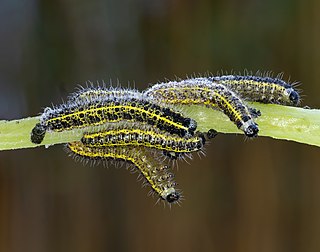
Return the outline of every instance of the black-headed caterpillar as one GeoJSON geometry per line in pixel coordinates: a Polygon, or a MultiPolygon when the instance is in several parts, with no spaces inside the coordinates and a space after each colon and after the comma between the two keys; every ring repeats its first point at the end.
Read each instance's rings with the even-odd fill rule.
{"type": "Polygon", "coordinates": [[[80,142],[72,142],[67,144],[67,151],[77,160],[87,160],[95,162],[96,161],[108,161],[112,160],[128,162],[133,164],[138,169],[156,194],[162,199],[170,203],[174,203],[178,201],[181,195],[176,188],[176,182],[173,181],[174,175],[168,170],[168,166],[159,160],[150,149],[141,146],[137,147],[128,146],[124,147],[89,147],[80,142]]]}
{"type": "Polygon", "coordinates": [[[297,90],[295,90],[294,86],[286,82],[279,78],[275,78],[267,76],[237,75],[223,75],[221,76],[213,76],[197,79],[206,79],[210,80],[215,83],[221,84],[232,90],[237,93],[243,98],[250,101],[255,101],[265,103],[270,103],[284,105],[290,105],[295,106],[300,103],[300,96],[297,90]]]}
{"type": "MultiPolygon", "coordinates": [[[[129,91],[133,95],[125,96],[127,95],[117,96],[110,95],[104,96],[89,95],[78,99],[70,99],[68,102],[52,108],[46,108],[40,118],[40,122],[33,129],[31,135],[31,141],[37,144],[41,143],[45,135],[45,131],[54,131],[58,132],[75,129],[103,125],[109,123],[117,123],[126,121],[133,122],[139,122],[152,125],[171,134],[175,134],[182,137],[194,134],[197,126],[195,120],[184,116],[183,114],[159,102],[147,98],[137,91],[129,91]]],[[[86,92],[94,91],[97,89],[91,89],[86,92]]]]}
{"type": "Polygon", "coordinates": [[[221,84],[216,84],[209,80],[205,79],[187,79],[189,80],[173,81],[157,84],[144,91],[144,95],[151,97],[156,100],[169,104],[178,104],[193,105],[191,104],[203,105],[209,107],[217,108],[223,111],[238,128],[244,131],[245,134],[249,137],[255,137],[259,130],[257,125],[254,121],[249,107],[239,98],[237,94],[221,84]]]}
{"type": "Polygon", "coordinates": [[[137,147],[142,146],[163,151],[166,156],[173,158],[182,157],[186,153],[196,152],[197,151],[202,150],[206,140],[204,134],[197,132],[195,136],[185,137],[180,137],[158,129],[152,126],[135,123],[133,124],[126,124],[121,127],[114,127],[107,130],[89,133],[84,133],[81,142],[88,147],[124,147],[128,146],[137,147]]]}

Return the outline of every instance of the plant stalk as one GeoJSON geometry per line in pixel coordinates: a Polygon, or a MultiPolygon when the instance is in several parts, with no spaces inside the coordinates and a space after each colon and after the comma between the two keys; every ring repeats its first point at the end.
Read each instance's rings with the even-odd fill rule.
{"type": "MultiPolygon", "coordinates": [[[[316,109],[308,109],[269,104],[250,103],[250,105],[260,110],[262,115],[256,119],[260,129],[259,136],[264,136],[279,139],[288,140],[320,147],[320,110],[316,109]]],[[[89,129],[72,130],[63,132],[47,132],[43,142],[40,145],[34,144],[30,141],[30,134],[32,129],[39,121],[39,117],[29,117],[24,119],[8,121],[4,120],[0,121],[0,150],[12,150],[16,149],[37,147],[43,145],[47,146],[75,141],[79,141],[83,133],[89,129]]],[[[179,106],[186,116],[195,119],[198,123],[198,130],[202,132],[206,132],[210,129],[214,129],[221,133],[242,133],[229,119],[226,115],[218,111],[200,106],[192,105],[194,106],[179,106]]],[[[90,128],[91,131],[95,128],[90,128]]]]}

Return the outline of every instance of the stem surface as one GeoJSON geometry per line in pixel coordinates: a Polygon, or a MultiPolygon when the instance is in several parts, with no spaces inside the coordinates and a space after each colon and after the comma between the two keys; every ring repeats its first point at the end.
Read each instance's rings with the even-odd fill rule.
{"type": "MultiPolygon", "coordinates": [[[[280,139],[288,140],[320,147],[320,110],[314,109],[307,109],[269,104],[249,103],[260,110],[262,115],[256,119],[260,129],[259,136],[265,136],[280,139]]],[[[47,132],[43,142],[39,145],[33,144],[30,140],[30,133],[35,124],[39,122],[39,117],[31,117],[23,119],[8,121],[4,120],[0,121],[0,150],[9,150],[35,147],[45,145],[47,146],[81,140],[83,132],[88,131],[88,129],[74,130],[56,133],[57,132],[47,132]]],[[[195,119],[198,123],[198,130],[204,132],[210,129],[214,129],[221,133],[242,133],[224,114],[218,111],[200,106],[179,106],[186,116],[195,119]]]]}

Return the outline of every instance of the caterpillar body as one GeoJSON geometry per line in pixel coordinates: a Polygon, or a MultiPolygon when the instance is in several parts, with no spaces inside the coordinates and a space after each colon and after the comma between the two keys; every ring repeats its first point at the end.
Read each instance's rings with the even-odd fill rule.
{"type": "Polygon", "coordinates": [[[178,153],[183,154],[198,151],[202,149],[206,140],[203,134],[199,133],[188,138],[170,134],[148,125],[143,125],[135,123],[129,126],[127,124],[123,127],[117,127],[109,130],[90,133],[84,133],[81,142],[88,147],[109,147],[144,146],[153,149],[162,150],[166,153],[178,153]]]}
{"type": "MultiPolygon", "coordinates": [[[[68,102],[53,108],[46,108],[44,112],[40,117],[40,122],[33,129],[31,135],[31,141],[38,144],[42,142],[46,131],[54,131],[58,132],[75,129],[102,125],[108,123],[116,123],[125,121],[134,122],[139,122],[152,125],[171,134],[175,134],[182,137],[186,136],[193,135],[197,126],[195,120],[186,117],[179,112],[165,105],[142,96],[139,92],[132,91],[130,96],[99,95],[87,96],[77,99],[70,99],[68,102]]],[[[96,89],[87,90],[88,93],[97,91],[96,89]]]]}
{"type": "Polygon", "coordinates": [[[250,101],[255,101],[265,103],[270,103],[284,105],[290,105],[295,106],[300,103],[300,97],[299,92],[295,90],[294,86],[282,80],[282,79],[265,76],[257,76],[247,75],[243,76],[239,75],[223,75],[221,76],[215,76],[204,78],[198,78],[200,79],[209,80],[217,84],[221,84],[237,93],[242,97],[250,101]]]}
{"type": "Polygon", "coordinates": [[[152,97],[157,100],[171,104],[183,104],[188,105],[197,104],[220,109],[229,117],[232,122],[234,122],[239,129],[243,130],[248,137],[253,137],[257,136],[259,130],[257,125],[254,121],[250,109],[238,96],[235,92],[220,84],[213,83],[212,81],[202,78],[197,79],[191,79],[179,81],[172,81],[170,82],[157,84],[151,87],[144,92],[145,95],[152,97]]]}
{"type": "Polygon", "coordinates": [[[176,188],[176,182],[174,182],[174,175],[169,171],[169,167],[165,165],[158,159],[154,155],[148,148],[140,146],[138,147],[126,146],[124,149],[122,146],[118,147],[105,147],[101,148],[97,147],[90,147],[85,145],[81,142],[72,142],[67,144],[67,151],[76,159],[82,159],[94,161],[104,161],[115,160],[128,162],[134,165],[138,169],[156,194],[162,199],[170,203],[174,203],[178,201],[181,196],[180,192],[176,188]]]}

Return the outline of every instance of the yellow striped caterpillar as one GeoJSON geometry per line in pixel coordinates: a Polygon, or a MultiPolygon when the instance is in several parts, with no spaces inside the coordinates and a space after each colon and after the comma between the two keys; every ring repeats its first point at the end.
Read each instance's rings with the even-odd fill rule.
{"type": "Polygon", "coordinates": [[[300,96],[297,90],[294,89],[294,85],[292,85],[280,79],[267,76],[257,76],[247,75],[243,76],[239,75],[224,75],[220,76],[215,76],[204,78],[198,78],[201,79],[206,79],[218,84],[221,84],[232,90],[237,93],[243,98],[250,101],[255,101],[265,103],[271,103],[285,105],[290,105],[295,106],[300,103],[300,96]]]}
{"type": "Polygon", "coordinates": [[[40,118],[40,122],[33,129],[31,135],[31,141],[37,144],[41,143],[45,135],[45,131],[54,131],[58,132],[80,128],[85,128],[95,126],[103,125],[107,123],[116,123],[125,121],[134,122],[139,122],[151,125],[157,128],[182,137],[186,136],[193,135],[196,128],[196,122],[192,119],[186,117],[177,111],[165,105],[147,98],[138,92],[131,91],[133,95],[127,96],[125,91],[122,96],[106,95],[108,96],[94,95],[87,96],[77,99],[70,99],[67,103],[51,108],[46,108],[40,118]]]}
{"type": "Polygon", "coordinates": [[[128,126],[127,124],[123,127],[116,127],[112,129],[108,130],[90,133],[84,133],[84,134],[81,140],[83,144],[89,147],[97,147],[130,146],[143,146],[156,149],[163,150],[170,152],[183,153],[192,152],[200,150],[203,146],[205,142],[205,138],[202,134],[198,134],[189,138],[184,137],[180,137],[176,135],[170,134],[148,125],[134,124],[128,126]]]}
{"type": "Polygon", "coordinates": [[[168,171],[168,166],[163,164],[148,148],[140,146],[136,147],[132,146],[121,147],[89,147],[80,142],[72,142],[67,144],[67,149],[75,159],[88,159],[92,161],[108,161],[112,160],[128,162],[134,165],[140,172],[155,193],[162,199],[170,203],[174,203],[178,201],[181,195],[176,188],[176,182],[173,181],[174,175],[168,171]]]}
{"type": "Polygon", "coordinates": [[[234,122],[239,129],[243,130],[248,137],[255,137],[259,130],[257,125],[254,121],[249,107],[239,98],[237,94],[224,86],[220,84],[216,84],[209,80],[203,79],[187,79],[189,80],[175,81],[157,84],[151,87],[144,92],[145,95],[151,97],[156,100],[170,104],[182,104],[189,105],[196,104],[220,109],[229,117],[232,122],[234,122]]]}

